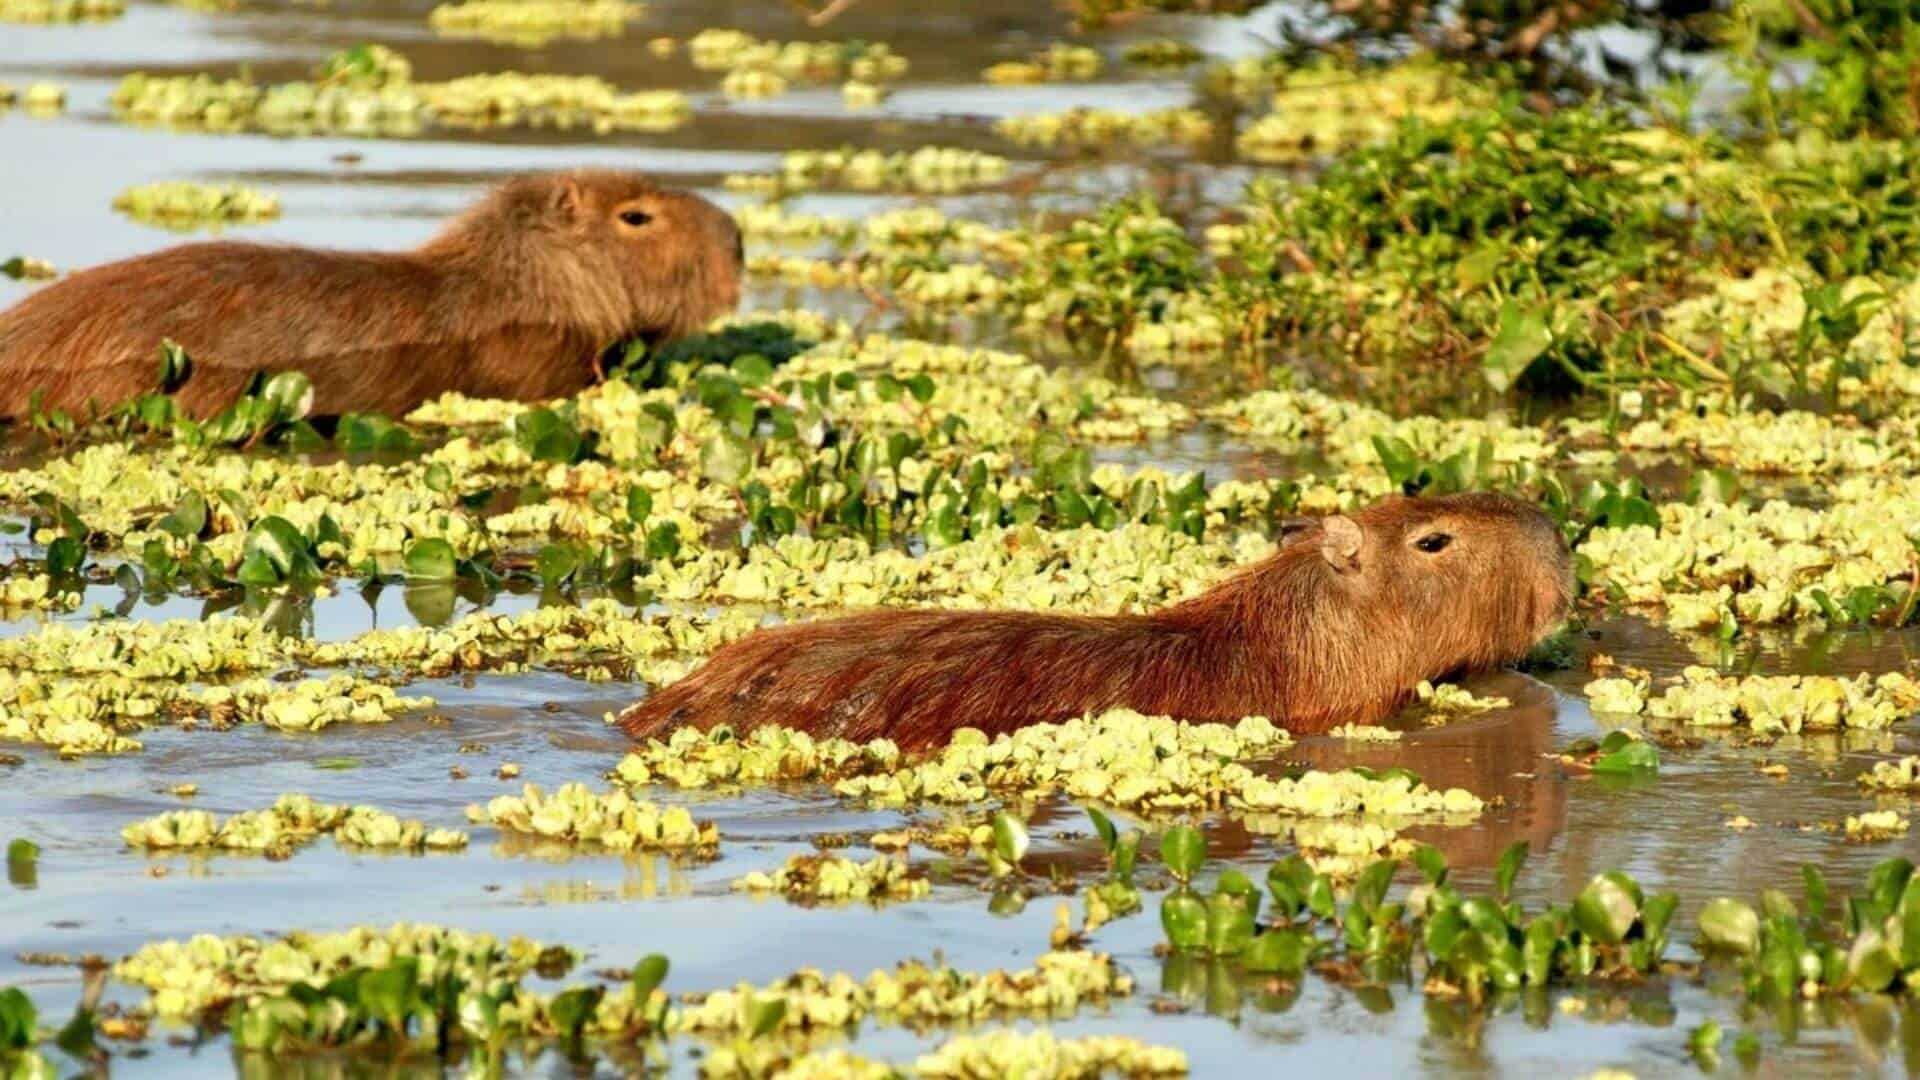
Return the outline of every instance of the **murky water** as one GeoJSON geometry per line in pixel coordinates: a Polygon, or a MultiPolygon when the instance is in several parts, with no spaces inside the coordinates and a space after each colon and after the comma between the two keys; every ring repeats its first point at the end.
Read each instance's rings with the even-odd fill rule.
{"type": "MultiPolygon", "coordinates": [[[[416,243],[501,173],[591,163],[644,167],[729,204],[720,176],[770,167],[783,150],[854,142],[897,149],[935,141],[1022,156],[986,132],[990,116],[1079,104],[1145,107],[1184,103],[1186,83],[1156,78],[1028,88],[984,88],[978,70],[1061,37],[1064,22],[1044,3],[861,4],[826,33],[887,41],[913,61],[912,77],[879,113],[847,114],[832,86],[729,107],[683,56],[658,61],[640,43],[726,25],[773,37],[808,37],[782,4],[659,0],[625,40],[527,50],[433,38],[419,0],[402,4],[260,5],[222,15],[139,1],[111,25],[0,28],[0,80],[56,79],[70,88],[70,108],[55,120],[0,112],[0,256],[21,251],[72,268],[166,246],[177,236],[123,220],[108,205],[129,184],[173,177],[247,181],[282,196],[283,218],[245,234],[275,241],[395,248],[416,243]],[[501,69],[601,74],[625,88],[678,87],[696,95],[697,121],[669,135],[440,134],[408,141],[191,135],[133,129],[108,120],[105,98],[123,72],[250,68],[261,77],[297,77],[330,51],[371,39],[403,49],[422,79],[501,69]]],[[[627,689],[539,674],[423,683],[444,723],[415,718],[297,738],[258,730],[149,732],[144,754],[63,762],[37,751],[0,770],[0,839],[29,836],[43,848],[36,882],[0,889],[0,984],[28,987],[48,1015],[60,1015],[79,994],[73,969],[27,965],[20,952],[120,955],[157,938],[419,920],[562,942],[586,950],[588,969],[668,952],[676,990],[766,981],[804,965],[857,973],[940,952],[960,967],[1017,966],[1044,949],[1055,901],[1043,897],[1012,916],[988,914],[986,894],[963,876],[923,902],[881,909],[806,909],[729,893],[729,880],[810,848],[813,834],[894,828],[908,815],[854,808],[817,790],[692,798],[724,835],[722,858],[692,866],[659,856],[559,858],[504,842],[483,828],[466,854],[383,858],[316,843],[284,863],[240,856],[147,858],[121,848],[120,826],[183,803],[167,789],[192,780],[202,792],[190,805],[222,813],[266,805],[285,790],[336,802],[366,802],[437,825],[459,825],[464,807],[518,787],[493,775],[507,761],[543,785],[598,778],[623,751],[601,717],[630,700],[627,689]]],[[[1519,891],[1527,903],[1568,899],[1592,873],[1617,867],[1684,897],[1678,928],[1705,897],[1790,885],[1808,860],[1844,889],[1893,848],[1848,845],[1810,825],[1867,809],[1851,778],[1876,758],[1917,749],[1911,732],[1746,748],[1733,739],[1668,749],[1658,778],[1624,783],[1568,775],[1550,755],[1595,729],[1576,669],[1539,681],[1508,673],[1469,684],[1513,699],[1514,707],[1379,746],[1310,739],[1289,754],[1318,765],[1395,764],[1504,802],[1473,827],[1418,830],[1447,853],[1468,886],[1485,887],[1496,855],[1516,838],[1533,845],[1519,891]],[[1723,824],[1736,814],[1758,823],[1742,833],[1723,824]],[[1790,766],[1784,779],[1758,771],[1773,760],[1790,766]]],[[[1760,1015],[1687,979],[1508,1001],[1482,1014],[1397,986],[1382,1000],[1313,979],[1286,996],[1197,962],[1156,958],[1161,931],[1151,913],[1106,926],[1096,939],[1142,981],[1143,994],[1055,1025],[1063,1033],[1124,1032],[1183,1047],[1200,1076],[1265,1071],[1567,1075],[1618,1064],[1651,1076],[1686,1069],[1685,1031],[1709,1015],[1762,1030],[1767,1073],[1898,1072],[1920,1068],[1920,1015],[1868,1000],[1760,1015]]],[[[1920,636],[1876,634],[1765,640],[1738,657],[1707,655],[1636,619],[1602,623],[1580,647],[1667,675],[1687,663],[1724,661],[1763,672],[1908,669],[1920,636]]],[[[280,614],[291,631],[334,639],[419,618],[402,589],[367,598],[352,590],[280,614]]],[[[1211,477],[1267,475],[1287,464],[1206,432],[1108,457],[1208,469],[1211,477]]],[[[230,1067],[227,1045],[154,1042],[114,1068],[129,1075],[198,1076],[230,1067]]],[[[1035,816],[1035,867],[1096,860],[1083,815],[1056,803],[1035,816]]],[[[1242,20],[1149,22],[1114,37],[1174,32],[1224,56],[1253,50],[1269,15],[1242,20]]],[[[1282,849],[1273,839],[1219,821],[1213,847],[1259,874],[1282,849]]],[[[943,1037],[870,1026],[858,1034],[861,1051],[897,1061],[943,1037]]],[[[1058,196],[1051,188],[1033,198],[991,194],[942,201],[968,213],[1009,218],[1058,196]]],[[[910,200],[826,193],[797,199],[794,209],[855,216],[910,200]]],[[[1105,168],[1062,177],[1056,190],[1082,197],[1138,181],[1138,170],[1105,168]]],[[[135,606],[135,618],[200,617],[200,599],[135,606]]],[[[801,302],[857,318],[859,297],[809,294],[801,302]]],[[[792,303],[782,289],[758,287],[747,307],[792,303]]],[[[522,611],[537,597],[505,595],[494,607],[522,611]]],[[[112,608],[120,590],[101,586],[87,600],[112,608]]],[[[26,289],[0,280],[0,305],[26,289]]]]}

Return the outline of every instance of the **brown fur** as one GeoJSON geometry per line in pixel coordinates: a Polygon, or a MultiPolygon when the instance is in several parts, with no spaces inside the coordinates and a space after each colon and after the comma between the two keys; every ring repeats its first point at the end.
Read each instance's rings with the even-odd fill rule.
{"type": "Polygon", "coordinates": [[[675,727],[728,725],[741,732],[765,722],[858,741],[886,737],[909,749],[943,744],[955,728],[969,725],[993,734],[1115,707],[1197,721],[1229,721],[1257,713],[1297,733],[1317,733],[1344,722],[1374,722],[1403,702],[1420,680],[1513,662],[1564,618],[1571,599],[1570,558],[1556,526],[1539,510],[1501,495],[1469,494],[1448,497],[1386,500],[1349,517],[1334,516],[1300,531],[1274,555],[1192,599],[1149,614],[1097,617],[1015,612],[884,610],[760,630],[717,651],[703,667],[627,709],[619,723],[633,737],[662,736],[675,727]],[[1439,532],[1453,538],[1439,553],[1421,552],[1414,543],[1439,532]]]}
{"type": "Polygon", "coordinates": [[[254,371],[301,370],[314,381],[316,414],[374,411],[397,415],[446,390],[491,397],[542,399],[578,392],[592,382],[594,361],[605,347],[635,335],[658,341],[689,334],[736,305],[740,291],[740,235],[729,215],[695,194],[656,186],[640,173],[584,170],[515,178],[460,216],[426,244],[410,253],[343,252],[225,241],[184,245],[87,270],[41,290],[0,316],[0,416],[21,417],[35,388],[44,391],[44,406],[75,410],[109,407],[157,387],[159,344],[168,338],[185,347],[195,372],[174,397],[193,415],[208,416],[239,396],[254,371]],[[653,218],[637,227],[619,220],[630,209],[653,218]]]}

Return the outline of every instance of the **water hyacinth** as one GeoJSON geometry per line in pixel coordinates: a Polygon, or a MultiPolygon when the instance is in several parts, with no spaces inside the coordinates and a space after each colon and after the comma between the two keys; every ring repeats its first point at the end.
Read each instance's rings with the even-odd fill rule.
{"type": "Polygon", "coordinates": [[[463,0],[437,6],[429,13],[428,22],[440,34],[451,37],[470,37],[534,47],[560,38],[587,40],[621,36],[628,23],[645,15],[647,5],[621,0],[463,0]]]}
{"type": "Polygon", "coordinates": [[[104,21],[119,18],[125,11],[124,0],[0,0],[0,22],[33,23],[59,23],[104,21]]]}
{"type": "Polygon", "coordinates": [[[1885,810],[1846,816],[1843,825],[1843,833],[1848,841],[1859,843],[1881,842],[1895,839],[1906,834],[1910,826],[1909,819],[1892,810],[1885,810]]]}
{"type": "Polygon", "coordinates": [[[298,847],[320,835],[331,834],[342,844],[367,848],[411,850],[455,850],[466,847],[467,835],[451,829],[429,829],[418,821],[405,821],[371,806],[343,806],[319,803],[304,795],[285,794],[270,809],[239,812],[222,824],[206,810],[170,811],[125,827],[120,833],[128,846],[149,851],[214,850],[264,853],[274,858],[288,858],[298,847]]]}
{"type": "Polygon", "coordinates": [[[114,207],[137,221],[179,230],[189,230],[209,226],[256,223],[280,217],[281,207],[278,197],[238,185],[211,185],[178,181],[149,183],[127,189],[114,198],[114,207]]]}
{"type": "Polygon", "coordinates": [[[1052,951],[1036,957],[1032,968],[975,972],[905,961],[892,970],[874,970],[862,981],[846,974],[804,969],[764,987],[748,984],[699,996],[668,1015],[667,1030],[714,1035],[743,1034],[751,1029],[751,1005],[775,997],[787,1003],[775,1029],[800,1031],[851,1026],[870,1016],[909,1026],[974,1021],[1005,1015],[1031,1015],[1039,1018],[1066,1017],[1083,1005],[1129,995],[1135,990],[1132,978],[1117,969],[1108,955],[1090,951],[1052,951]]]}
{"type": "MultiPolygon", "coordinates": [[[[927,146],[911,151],[889,153],[877,150],[846,148],[828,151],[789,151],[783,157],[777,174],[771,179],[775,192],[793,192],[838,187],[861,191],[902,190],[930,193],[952,192],[996,183],[1006,177],[1010,162],[1001,156],[950,147],[927,146]]],[[[752,176],[738,180],[728,177],[728,189],[741,190],[758,186],[752,176]]]]}
{"type": "Polygon", "coordinates": [[[1256,774],[1244,766],[1233,764],[1221,770],[1227,806],[1256,812],[1288,814],[1311,818],[1363,815],[1397,818],[1433,816],[1468,818],[1479,815],[1486,806],[1481,799],[1460,787],[1437,792],[1402,770],[1394,770],[1377,777],[1357,769],[1334,772],[1309,771],[1297,777],[1276,779],[1256,774]]]}
{"type": "Polygon", "coordinates": [[[1213,122],[1201,111],[1189,108],[1174,108],[1134,113],[1086,108],[1061,112],[1012,115],[995,121],[995,131],[1018,145],[1051,148],[1066,146],[1101,150],[1123,144],[1137,147],[1184,146],[1204,143],[1214,136],[1213,122]]]}
{"type": "Polygon", "coordinates": [[[672,782],[688,786],[806,780],[830,784],[839,794],[893,807],[925,802],[961,804],[980,801],[992,794],[1040,795],[1055,792],[1137,810],[1168,810],[1219,805],[1227,796],[1237,761],[1267,758],[1290,744],[1289,736],[1262,717],[1247,718],[1235,725],[1183,723],[1121,709],[1060,724],[1035,724],[990,740],[975,729],[960,729],[945,748],[917,761],[903,761],[894,744],[883,739],[863,746],[840,740],[816,740],[802,733],[762,727],[742,741],[728,731],[676,731],[666,743],[654,739],[622,760],[614,774],[626,783],[672,782]]]}
{"type": "Polygon", "coordinates": [[[441,971],[451,971],[472,983],[484,984],[494,979],[516,979],[532,970],[570,967],[577,959],[571,951],[516,936],[506,940],[433,925],[398,923],[385,929],[364,926],[331,933],[294,932],[272,942],[245,935],[224,937],[202,933],[185,942],[170,940],[146,944],[112,968],[117,980],[147,989],[152,995],[144,1008],[153,1015],[173,1019],[191,1019],[231,1001],[280,992],[298,984],[318,988],[335,976],[355,967],[384,967],[399,958],[417,958],[419,980],[428,985],[441,971]]]}
{"type": "Polygon", "coordinates": [[[1287,164],[1303,162],[1386,138],[1409,116],[1436,123],[1491,102],[1492,92],[1458,69],[1418,59],[1360,75],[1331,65],[1288,72],[1276,82],[1269,112],[1248,125],[1238,136],[1237,147],[1243,158],[1264,163],[1287,164]]]}
{"type": "Polygon", "coordinates": [[[662,807],[634,799],[623,789],[598,794],[578,782],[563,785],[549,796],[537,784],[525,784],[520,796],[498,796],[483,807],[475,804],[467,809],[468,820],[476,824],[491,824],[499,829],[568,844],[582,844],[619,852],[642,850],[678,852],[709,858],[718,852],[718,829],[711,823],[698,823],[684,807],[662,807]]]}
{"type": "Polygon", "coordinates": [[[1920,791],[1920,756],[1908,755],[1895,760],[1875,762],[1869,771],[1858,775],[1856,779],[1860,787],[1870,792],[1904,793],[1920,791]]]}
{"type": "Polygon", "coordinates": [[[796,902],[864,900],[877,904],[887,901],[916,899],[930,892],[930,883],[901,860],[882,854],[863,862],[835,855],[803,854],[790,857],[784,865],[770,874],[756,870],[732,882],[731,889],[751,893],[779,893],[796,902]]]}
{"type": "Polygon", "coordinates": [[[1595,711],[1628,715],[1643,714],[1654,718],[1707,727],[1745,726],[1762,735],[1845,728],[1882,730],[1920,710],[1920,683],[1899,672],[1845,678],[1830,676],[1723,676],[1706,667],[1690,666],[1658,694],[1642,679],[1604,678],[1589,683],[1584,689],[1595,711]]]}

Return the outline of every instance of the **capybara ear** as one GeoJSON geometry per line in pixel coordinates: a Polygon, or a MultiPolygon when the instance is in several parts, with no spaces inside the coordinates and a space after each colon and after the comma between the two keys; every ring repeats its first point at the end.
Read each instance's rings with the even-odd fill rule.
{"type": "Polygon", "coordinates": [[[552,198],[554,209],[563,220],[577,221],[585,211],[585,194],[579,181],[572,177],[563,177],[554,187],[552,198]]]}
{"type": "Polygon", "coordinates": [[[1359,570],[1363,536],[1361,528],[1350,518],[1343,515],[1330,515],[1322,521],[1321,551],[1324,558],[1336,571],[1347,573],[1359,570]]]}

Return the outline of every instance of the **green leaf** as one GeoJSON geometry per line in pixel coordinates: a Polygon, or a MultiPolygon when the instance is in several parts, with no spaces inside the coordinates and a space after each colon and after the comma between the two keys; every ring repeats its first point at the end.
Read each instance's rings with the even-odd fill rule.
{"type": "Polygon", "coordinates": [[[46,556],[47,572],[53,579],[65,579],[76,575],[86,562],[86,548],[81,542],[70,536],[62,536],[54,539],[48,546],[46,556]]]}
{"type": "Polygon", "coordinates": [[[1730,505],[1736,501],[1739,493],[1739,476],[1731,469],[1702,469],[1696,471],[1689,480],[1686,496],[1687,503],[1696,505],[1709,504],[1730,505]]]}
{"type": "Polygon", "coordinates": [[[1364,912],[1371,912],[1381,905],[1399,865],[1398,860],[1389,859],[1373,863],[1367,867],[1356,877],[1351,894],[1352,905],[1364,912]]]}
{"type": "Polygon", "coordinates": [[[718,484],[735,485],[745,478],[753,466],[754,450],[751,442],[722,429],[713,433],[700,448],[700,461],[703,478],[718,484]]]}
{"type": "Polygon", "coordinates": [[[310,379],[301,372],[291,371],[277,374],[268,379],[260,396],[272,406],[277,419],[284,422],[303,419],[310,414],[314,399],[314,391],[310,379]]]}
{"type": "Polygon", "coordinates": [[[662,984],[669,971],[669,961],[664,955],[656,953],[644,957],[634,968],[631,981],[636,1002],[644,1004],[653,991],[662,984]]]}
{"type": "Polygon", "coordinates": [[[21,989],[10,987],[0,991],[0,1055],[27,1050],[33,1045],[37,1035],[37,1012],[29,997],[21,989]]]}
{"type": "Polygon", "coordinates": [[[1118,842],[1118,832],[1110,818],[1096,807],[1088,806],[1086,811],[1106,852],[1111,856],[1118,842]]]}
{"type": "Polygon", "coordinates": [[[1510,298],[1502,304],[1496,332],[1482,361],[1482,372],[1488,384],[1497,392],[1503,393],[1510,389],[1530,364],[1547,350],[1552,341],[1547,327],[1546,311],[1542,308],[1523,310],[1516,300],[1510,298]]]}
{"type": "Polygon", "coordinates": [[[1458,908],[1444,910],[1427,920],[1423,935],[1424,943],[1428,953],[1437,962],[1443,962],[1451,958],[1454,952],[1470,929],[1458,908]]]}
{"type": "Polygon", "coordinates": [[[15,838],[8,844],[6,861],[9,883],[18,888],[31,888],[37,886],[37,862],[40,850],[37,844],[25,838],[15,838]]]}
{"type": "Polygon", "coordinates": [[[1178,951],[1194,951],[1202,948],[1207,940],[1208,919],[1207,905],[1188,889],[1177,889],[1163,898],[1160,910],[1161,922],[1169,944],[1178,951]]]}
{"type": "Polygon", "coordinates": [[[396,1032],[403,1031],[417,996],[419,963],[417,958],[409,956],[395,959],[385,967],[369,970],[357,981],[359,1004],[369,1014],[385,1023],[396,1032]]]}
{"type": "MultiPolygon", "coordinates": [[[[275,574],[276,580],[300,583],[311,582],[319,577],[317,566],[313,562],[306,537],[286,519],[278,516],[269,516],[256,523],[248,533],[243,549],[247,558],[257,554],[264,555],[275,574]]],[[[269,584],[273,582],[244,581],[248,584],[269,584]]]]}
{"type": "Polygon", "coordinates": [[[1623,940],[1639,914],[1642,899],[1638,885],[1620,871],[1611,871],[1595,876],[1575,899],[1572,913],[1575,924],[1587,938],[1601,944],[1617,944],[1623,940]]]}
{"type": "Polygon", "coordinates": [[[1254,939],[1243,955],[1243,966],[1250,972],[1276,974],[1288,977],[1297,977],[1303,974],[1316,948],[1316,943],[1310,934],[1290,927],[1267,930],[1254,939]]]}
{"type": "Polygon", "coordinates": [[[1017,868],[1029,848],[1030,839],[1024,822],[1007,811],[1002,810],[995,813],[991,822],[991,828],[995,852],[1008,866],[1017,868]]]}
{"type": "Polygon", "coordinates": [[[545,588],[555,588],[576,572],[580,565],[579,551],[570,543],[550,543],[542,547],[536,555],[535,562],[536,572],[545,588]]]}
{"type": "Polygon", "coordinates": [[[1497,862],[1495,876],[1495,893],[1503,902],[1510,899],[1513,885],[1519,871],[1529,856],[1530,846],[1526,840],[1514,842],[1504,849],[1497,862]]]}
{"type": "Polygon", "coordinates": [[[1610,752],[1602,754],[1594,760],[1591,767],[1595,774],[1627,774],[1657,772],[1659,764],[1658,750],[1651,743],[1641,740],[1632,740],[1610,752]]]}
{"type": "Polygon", "coordinates": [[[775,1030],[786,1015],[788,1001],[782,996],[755,996],[750,999],[747,1005],[748,1039],[757,1039],[775,1030]]]}
{"type": "Polygon", "coordinates": [[[278,584],[281,578],[270,557],[263,551],[251,551],[244,556],[235,574],[235,579],[244,586],[270,586],[278,584]]]}
{"type": "Polygon", "coordinates": [[[1809,915],[1817,919],[1822,918],[1827,908],[1829,894],[1828,885],[1823,873],[1817,866],[1807,862],[1801,867],[1805,899],[1809,915]]]}
{"type": "Polygon", "coordinates": [[[158,385],[162,393],[171,394],[188,380],[193,370],[193,363],[183,347],[169,339],[163,339],[160,349],[158,385]]]}
{"type": "MultiPolygon", "coordinates": [[[[1206,899],[1206,949],[1213,956],[1237,956],[1251,944],[1256,930],[1253,910],[1246,896],[1228,892],[1216,892],[1206,899]]],[[[1258,893],[1251,893],[1251,898],[1257,903],[1258,893]]]]}
{"type": "Polygon", "coordinates": [[[1437,885],[1444,883],[1448,873],[1448,863],[1443,853],[1430,844],[1423,844],[1413,852],[1412,861],[1429,883],[1437,885]]]}
{"type": "Polygon", "coordinates": [[[1113,876],[1121,882],[1130,881],[1134,871],[1142,836],[1140,830],[1130,830],[1120,836],[1110,853],[1110,869],[1113,876]]]}
{"type": "Polygon", "coordinates": [[[156,528],[177,538],[187,539],[200,537],[206,527],[209,515],[208,504],[202,495],[194,491],[187,491],[174,509],[156,522],[156,528]]]}
{"type": "Polygon", "coordinates": [[[1751,955],[1758,950],[1760,935],[1760,922],[1758,914],[1750,905],[1733,898],[1721,897],[1708,901],[1699,912],[1698,923],[1705,943],[1709,946],[1751,955]]]}
{"type": "Polygon", "coordinates": [[[535,460],[568,464],[578,459],[583,445],[582,436],[570,419],[550,408],[535,408],[516,414],[510,426],[514,442],[535,460]]]}
{"type": "Polygon", "coordinates": [[[1188,825],[1179,825],[1171,828],[1162,836],[1160,848],[1162,860],[1174,877],[1182,883],[1188,883],[1206,861],[1207,847],[1203,834],[1197,829],[1188,825]]]}
{"type": "Polygon", "coordinates": [[[458,575],[458,558],[451,544],[445,539],[434,537],[415,540],[405,551],[404,564],[407,577],[412,580],[440,582],[453,581],[458,575]]]}
{"type": "Polygon", "coordinates": [[[652,512],[653,502],[650,492],[645,488],[635,484],[629,488],[626,499],[626,509],[629,520],[636,525],[643,523],[652,512]]]}
{"type": "Polygon", "coordinates": [[[360,768],[363,764],[362,759],[347,757],[317,759],[312,763],[312,767],[323,770],[340,771],[360,768]]]}

